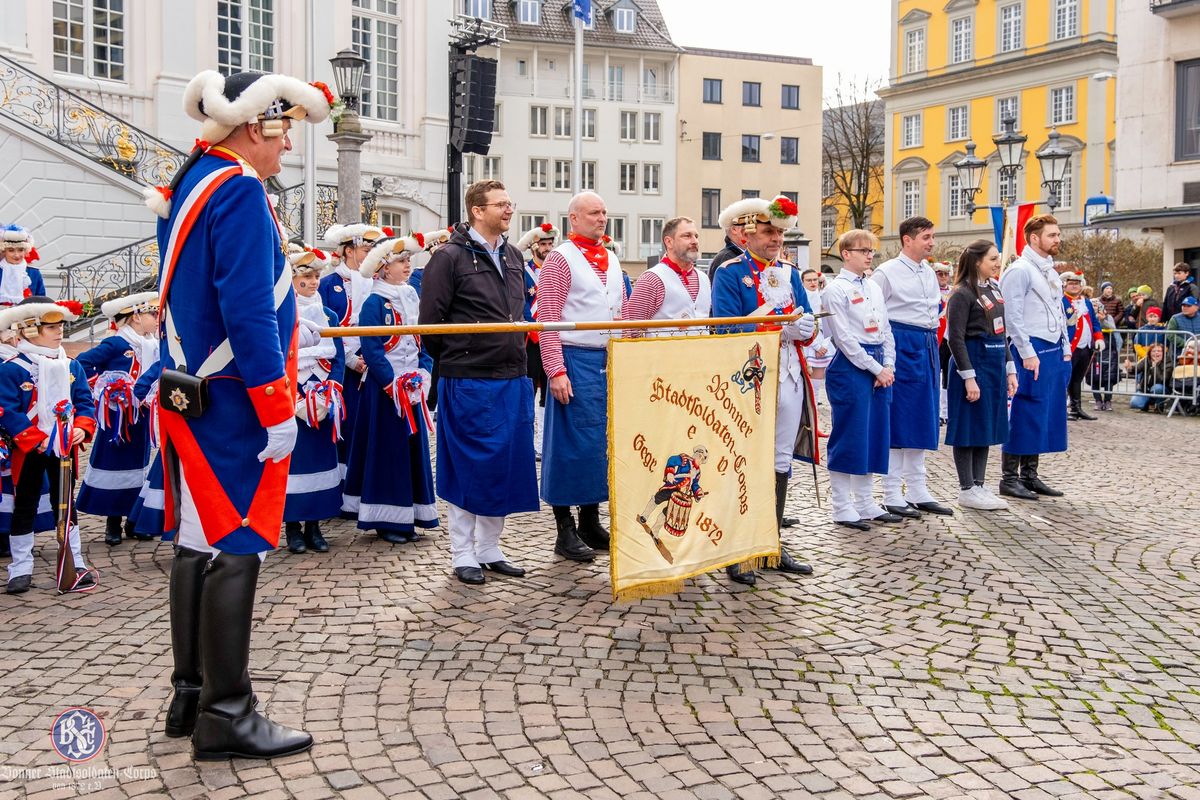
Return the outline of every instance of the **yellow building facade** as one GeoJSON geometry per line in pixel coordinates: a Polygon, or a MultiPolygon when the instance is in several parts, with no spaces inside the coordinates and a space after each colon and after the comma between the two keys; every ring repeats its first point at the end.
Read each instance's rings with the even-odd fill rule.
{"type": "Polygon", "coordinates": [[[897,226],[906,217],[922,214],[935,222],[940,238],[962,245],[979,236],[991,237],[991,221],[985,207],[1015,196],[1017,202],[1039,202],[1038,213],[1049,211],[1036,153],[1046,145],[1052,128],[1060,134],[1059,144],[1072,153],[1055,213],[1067,230],[1083,226],[1085,201],[1093,195],[1111,195],[1115,144],[1117,46],[1113,0],[892,0],[891,81],[879,94],[885,100],[886,136],[883,234],[894,250],[897,226]],[[1003,118],[1013,116],[1016,131],[1028,137],[1023,165],[1011,185],[1001,186],[998,155],[992,139],[1003,131],[1003,118]],[[988,162],[972,219],[968,218],[955,164],[965,155],[968,142],[974,141],[977,156],[988,162]]]}
{"type": "Polygon", "coordinates": [[[816,263],[815,243],[821,218],[821,106],[822,68],[803,58],[689,48],[681,54],[679,62],[679,125],[676,195],[677,213],[693,218],[701,228],[701,252],[708,258],[723,249],[725,235],[716,222],[721,209],[744,197],[787,195],[799,205],[797,227],[811,243],[797,258],[816,263]]]}

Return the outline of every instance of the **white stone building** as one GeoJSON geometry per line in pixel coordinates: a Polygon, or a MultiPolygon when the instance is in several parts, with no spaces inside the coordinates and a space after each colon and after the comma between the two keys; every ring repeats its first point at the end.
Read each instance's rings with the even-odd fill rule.
{"type": "Polygon", "coordinates": [[[1115,163],[1115,210],[1095,223],[1104,227],[1119,227],[1131,235],[1161,231],[1163,239],[1163,285],[1171,283],[1173,264],[1186,261],[1195,269],[1200,268],[1200,2],[1188,0],[1117,0],[1116,24],[1120,34],[1118,49],[1117,140],[1121,142],[1115,163]]]}
{"type": "MultiPolygon", "coordinates": [[[[78,263],[153,235],[154,219],[141,203],[140,191],[183,150],[190,149],[200,127],[183,113],[180,98],[188,80],[201,69],[275,71],[306,78],[306,23],[310,7],[316,35],[314,79],[333,84],[329,57],[352,45],[370,62],[364,93],[364,128],[375,136],[363,150],[364,189],[375,192],[380,224],[423,231],[439,225],[444,212],[444,176],[448,86],[446,48],[451,10],[448,0],[28,0],[6,0],[0,32],[0,192],[0,221],[21,223],[33,231],[52,293],[62,284],[58,267],[78,263]]],[[[326,137],[333,129],[329,122],[317,126],[299,125],[278,182],[283,188],[301,185],[305,135],[316,135],[317,184],[336,185],[336,148],[326,137]]],[[[143,247],[93,261],[83,293],[121,288],[125,261],[132,276],[147,275],[154,257],[143,247]]]]}
{"type": "Polygon", "coordinates": [[[465,156],[463,187],[473,180],[492,177],[503,181],[517,205],[516,234],[547,220],[565,230],[567,205],[572,194],[573,125],[582,125],[582,189],[593,189],[604,197],[609,211],[609,233],[620,245],[623,262],[636,277],[647,259],[660,254],[662,224],[676,214],[677,86],[678,54],[655,0],[621,0],[593,3],[593,26],[584,32],[583,116],[576,121],[573,110],[573,20],[570,0],[462,0],[461,11],[506,25],[508,42],[479,53],[497,59],[497,123],[489,154],[465,156]]]}

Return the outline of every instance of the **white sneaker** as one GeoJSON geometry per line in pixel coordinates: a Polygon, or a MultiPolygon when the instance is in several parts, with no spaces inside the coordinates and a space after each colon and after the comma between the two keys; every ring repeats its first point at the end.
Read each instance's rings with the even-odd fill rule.
{"type": "Polygon", "coordinates": [[[989,510],[991,507],[988,503],[986,498],[980,496],[977,492],[978,487],[973,487],[970,489],[964,490],[960,490],[958,497],[958,503],[962,508],[966,508],[982,510],[989,510]]]}
{"type": "Polygon", "coordinates": [[[1009,508],[1008,502],[998,496],[985,486],[975,486],[976,493],[986,497],[992,504],[992,510],[1005,510],[1009,508]]]}

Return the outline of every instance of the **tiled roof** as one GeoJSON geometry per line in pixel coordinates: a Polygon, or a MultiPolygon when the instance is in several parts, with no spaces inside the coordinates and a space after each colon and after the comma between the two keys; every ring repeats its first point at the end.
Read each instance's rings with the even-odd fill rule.
{"type": "MultiPolygon", "coordinates": [[[[583,31],[584,47],[596,46],[661,51],[665,49],[676,52],[681,50],[672,40],[656,0],[593,0],[593,17],[594,29],[583,31]],[[634,33],[621,33],[613,29],[611,16],[606,12],[618,5],[632,5],[638,10],[634,33]]],[[[547,42],[571,44],[575,41],[571,0],[543,0],[540,25],[521,24],[517,21],[515,0],[493,0],[492,21],[506,25],[509,41],[547,42]]]]}

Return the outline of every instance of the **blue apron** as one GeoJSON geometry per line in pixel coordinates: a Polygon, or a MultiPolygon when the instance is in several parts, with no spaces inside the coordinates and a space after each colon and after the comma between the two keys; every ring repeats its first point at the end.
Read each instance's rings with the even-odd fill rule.
{"type": "Polygon", "coordinates": [[[891,326],[896,348],[896,379],[893,385],[891,409],[891,447],[936,450],[939,438],[940,374],[940,362],[936,330],[892,321],[891,326]]]}
{"type": "Polygon", "coordinates": [[[947,445],[962,447],[984,447],[1004,443],[1008,438],[1009,430],[1007,412],[1007,379],[1005,371],[1005,337],[976,336],[965,339],[965,343],[980,391],[980,398],[973,403],[966,400],[964,379],[959,376],[955,360],[951,358],[948,370],[948,419],[945,441],[947,445]]]}
{"type": "Polygon", "coordinates": [[[564,406],[548,393],[545,413],[541,489],[541,499],[552,506],[590,505],[608,500],[607,405],[607,350],[563,345],[564,362],[573,392],[570,402],[564,406]]]}
{"type": "Polygon", "coordinates": [[[1064,361],[1061,343],[1032,338],[1031,343],[1040,361],[1038,381],[1033,379],[1033,373],[1023,367],[1020,356],[1013,347],[1012,352],[1018,374],[1018,390],[1012,401],[1009,418],[1009,438],[1003,449],[1005,453],[1017,455],[1034,455],[1067,451],[1066,393],[1071,371],[1070,361],[1064,361]]]}
{"type": "MultiPolygon", "coordinates": [[[[832,410],[832,424],[827,450],[826,464],[829,470],[850,474],[887,474],[889,461],[891,388],[874,388],[875,378],[870,372],[857,368],[839,350],[826,370],[826,390],[832,410]]],[[[862,349],[882,364],[883,346],[863,344],[862,349]]]]}
{"type": "Polygon", "coordinates": [[[436,422],[437,446],[436,488],[438,497],[473,514],[484,516],[498,516],[538,510],[537,481],[533,445],[533,405],[532,382],[526,377],[507,379],[486,379],[441,377],[438,382],[439,400],[436,422]]]}

